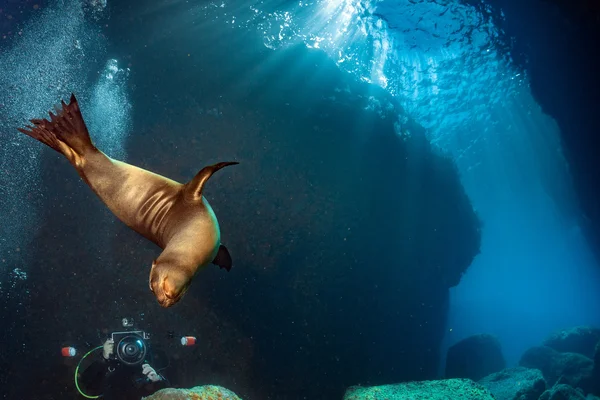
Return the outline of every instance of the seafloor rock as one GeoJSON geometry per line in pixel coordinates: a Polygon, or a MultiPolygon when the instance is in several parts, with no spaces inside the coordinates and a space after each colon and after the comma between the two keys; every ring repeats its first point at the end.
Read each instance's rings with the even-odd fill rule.
{"type": "Polygon", "coordinates": [[[578,390],[566,384],[559,384],[544,392],[539,398],[539,400],[586,400],[586,398],[581,390],[578,390]]]}
{"type": "Polygon", "coordinates": [[[600,329],[587,326],[579,326],[562,330],[552,333],[542,344],[560,352],[578,353],[593,359],[595,346],[600,340],[600,329]]]}
{"type": "Polygon", "coordinates": [[[207,385],[205,386],[199,386],[189,389],[175,389],[169,388],[160,390],[148,397],[142,398],[145,400],[241,400],[238,396],[229,390],[219,386],[207,385]]]}
{"type": "Polygon", "coordinates": [[[485,377],[478,382],[489,390],[494,396],[496,400],[537,400],[546,389],[546,383],[540,369],[535,369],[520,367],[508,368],[485,377]]]}
{"type": "Polygon", "coordinates": [[[592,375],[594,364],[592,360],[578,353],[561,353],[547,346],[538,346],[527,350],[523,355],[520,361],[521,366],[529,368],[536,368],[542,371],[542,373],[548,384],[551,386],[558,382],[570,385],[574,387],[587,386],[592,375]]]}
{"type": "Polygon", "coordinates": [[[506,366],[499,341],[493,335],[485,334],[480,334],[466,338],[450,347],[447,354],[445,374],[445,378],[468,378],[477,381],[490,374],[501,371],[506,366]]]}
{"type": "Polygon", "coordinates": [[[595,394],[600,396],[600,340],[596,346],[595,350],[594,359],[594,367],[592,373],[591,384],[590,391],[595,394]]]}
{"type": "Polygon", "coordinates": [[[493,400],[494,398],[490,392],[484,387],[473,381],[468,379],[446,379],[448,380],[425,381],[421,381],[370,387],[366,387],[354,386],[347,389],[343,400],[440,400],[444,399],[479,400],[493,400]]]}

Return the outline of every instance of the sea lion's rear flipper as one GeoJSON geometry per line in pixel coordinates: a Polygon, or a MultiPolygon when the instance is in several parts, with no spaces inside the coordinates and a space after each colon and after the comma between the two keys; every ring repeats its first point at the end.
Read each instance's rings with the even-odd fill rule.
{"type": "Polygon", "coordinates": [[[230,254],[225,246],[221,244],[219,248],[218,252],[215,258],[212,262],[214,264],[229,271],[231,270],[232,264],[232,259],[230,254]]]}
{"type": "Polygon", "coordinates": [[[221,162],[216,164],[204,167],[203,169],[199,171],[195,177],[189,182],[185,185],[184,192],[185,199],[189,201],[197,201],[201,199],[203,187],[207,180],[217,171],[227,166],[240,164],[237,162],[221,162]]]}
{"type": "Polygon", "coordinates": [[[75,165],[78,165],[85,153],[90,150],[96,150],[91,141],[86,125],[84,121],[77,101],[73,93],[68,104],[61,100],[62,109],[56,108],[56,115],[49,111],[50,120],[44,119],[33,119],[29,121],[34,125],[24,128],[18,128],[19,131],[45,144],[51,148],[64,155],[75,165]]]}

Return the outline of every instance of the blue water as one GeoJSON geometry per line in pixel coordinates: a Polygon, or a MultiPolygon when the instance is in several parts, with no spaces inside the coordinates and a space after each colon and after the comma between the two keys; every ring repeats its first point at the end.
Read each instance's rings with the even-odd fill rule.
{"type": "Polygon", "coordinates": [[[580,229],[581,216],[560,142],[560,132],[555,122],[541,111],[532,96],[527,77],[513,65],[510,53],[500,51],[500,32],[493,24],[490,14],[452,1],[332,1],[299,4],[285,12],[263,13],[257,8],[266,46],[276,49],[302,39],[307,46],[324,49],[344,69],[362,80],[382,86],[399,99],[411,116],[427,129],[431,141],[453,157],[459,168],[463,184],[484,225],[481,251],[459,285],[451,290],[451,301],[445,347],[473,334],[494,333],[501,341],[508,365],[516,365],[526,348],[539,344],[552,331],[576,325],[600,325],[600,270],[580,229]]]}
{"type": "MultiPolygon", "coordinates": [[[[538,343],[553,330],[580,324],[600,325],[600,271],[580,230],[580,213],[561,148],[559,129],[549,116],[545,115],[532,97],[527,77],[512,65],[510,54],[500,51],[498,41],[500,34],[486,12],[450,1],[386,1],[326,0],[283,5],[263,2],[242,4],[226,1],[190,5],[186,13],[169,18],[209,18],[234,28],[253,26],[274,53],[298,41],[326,52],[340,67],[360,80],[381,86],[398,99],[410,116],[427,129],[431,142],[452,156],[459,168],[463,184],[484,225],[481,251],[458,286],[451,290],[451,304],[445,340],[445,348],[470,335],[485,332],[499,336],[509,365],[516,364],[524,350],[538,343]]],[[[111,156],[126,157],[123,142],[129,133],[132,109],[127,97],[127,62],[107,55],[98,26],[84,18],[86,11],[81,3],[57,2],[35,16],[0,54],[0,90],[8,95],[1,100],[4,118],[0,123],[6,129],[22,119],[33,117],[72,91],[77,91],[95,131],[103,132],[97,139],[111,156]],[[97,74],[91,74],[73,59],[95,60],[97,74]]],[[[36,220],[32,208],[17,207],[13,202],[36,190],[38,148],[24,144],[29,139],[15,134],[1,156],[0,209],[12,210],[0,228],[1,250],[12,255],[25,238],[22,228],[36,220]],[[18,173],[26,177],[27,185],[18,185],[6,176],[18,173]],[[12,161],[25,157],[33,160],[27,165],[12,161]]],[[[94,3],[96,13],[104,13],[102,3],[94,3]]],[[[24,279],[17,270],[11,279],[24,279]]],[[[167,5],[157,2],[155,13],[167,5]]]]}
{"type": "MultiPolygon", "coordinates": [[[[25,121],[39,116],[40,110],[52,110],[59,98],[68,98],[71,92],[78,92],[80,101],[88,110],[86,114],[90,128],[99,133],[97,140],[110,156],[117,157],[126,157],[123,146],[130,128],[130,109],[126,90],[128,69],[106,55],[106,40],[95,20],[104,10],[105,1],[54,1],[46,7],[35,8],[29,19],[23,21],[13,30],[3,33],[5,37],[0,53],[0,89],[3,95],[0,101],[0,127],[5,145],[0,158],[0,209],[5,210],[6,217],[0,227],[0,247],[4,256],[1,261],[6,275],[4,288],[12,287],[27,275],[21,264],[26,263],[20,250],[36,232],[29,227],[37,226],[38,220],[36,205],[43,206],[43,194],[39,189],[39,157],[42,147],[32,146],[24,135],[13,135],[14,129],[25,121]],[[30,160],[23,164],[22,159],[30,160]]],[[[3,9],[3,15],[19,14],[24,10],[31,12],[31,7],[20,7],[3,9]]],[[[98,239],[97,245],[100,249],[106,246],[106,240],[98,239]]]]}

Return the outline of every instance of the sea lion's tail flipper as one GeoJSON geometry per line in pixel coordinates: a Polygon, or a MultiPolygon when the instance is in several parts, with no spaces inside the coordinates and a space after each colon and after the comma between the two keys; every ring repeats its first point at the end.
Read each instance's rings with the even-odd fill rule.
{"type": "Polygon", "coordinates": [[[195,177],[189,182],[185,185],[184,194],[186,200],[191,201],[197,201],[201,199],[203,187],[207,180],[217,171],[227,166],[240,164],[237,162],[221,162],[216,164],[204,167],[203,169],[199,171],[195,177]]]}
{"type": "Polygon", "coordinates": [[[225,269],[229,272],[231,270],[232,264],[232,258],[227,249],[224,245],[221,244],[219,248],[218,252],[215,258],[212,263],[220,267],[225,269]]]}
{"type": "Polygon", "coordinates": [[[35,119],[29,120],[34,126],[28,126],[24,129],[18,128],[19,131],[45,144],[60,153],[64,155],[73,163],[81,159],[86,152],[95,148],[91,141],[86,125],[84,121],[77,101],[73,93],[68,104],[61,100],[62,109],[56,108],[56,115],[49,111],[50,120],[44,119],[35,119]]]}

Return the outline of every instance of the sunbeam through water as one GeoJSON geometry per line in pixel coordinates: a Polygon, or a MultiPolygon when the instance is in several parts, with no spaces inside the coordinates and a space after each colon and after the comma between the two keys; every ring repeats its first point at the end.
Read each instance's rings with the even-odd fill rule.
{"type": "Polygon", "coordinates": [[[453,157],[459,168],[465,188],[484,224],[482,251],[460,284],[452,290],[447,346],[469,335],[485,332],[496,334],[503,344],[509,364],[514,365],[525,349],[539,342],[552,331],[575,324],[600,324],[600,274],[579,227],[580,213],[567,165],[562,153],[559,128],[538,106],[532,96],[527,76],[513,65],[510,55],[502,45],[502,33],[494,25],[489,7],[477,7],[452,1],[371,1],[325,0],[314,2],[302,2],[277,10],[264,3],[252,6],[255,24],[263,35],[265,46],[276,51],[298,42],[325,51],[342,69],[351,73],[358,79],[381,86],[394,95],[410,116],[426,128],[431,142],[453,157]]]}

